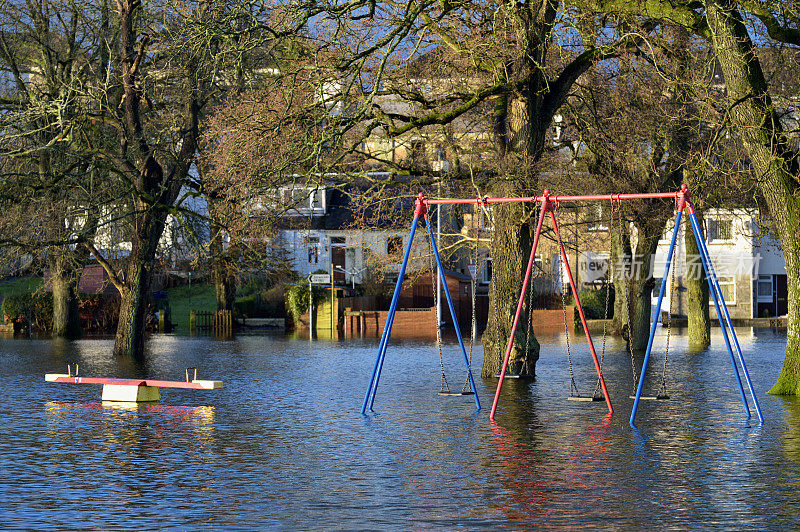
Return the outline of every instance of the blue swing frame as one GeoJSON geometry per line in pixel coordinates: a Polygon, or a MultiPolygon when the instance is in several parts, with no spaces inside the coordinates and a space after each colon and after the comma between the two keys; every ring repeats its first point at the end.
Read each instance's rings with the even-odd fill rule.
{"type": "MultiPolygon", "coordinates": [[[[369,386],[361,410],[363,416],[368,408],[372,411],[389,340],[402,286],[414,239],[420,217],[424,216],[428,235],[440,278],[445,279],[444,271],[436,242],[427,213],[427,207],[421,194],[414,215],[408,240],[399,272],[397,281],[388,312],[369,386]]],[[[444,281],[443,288],[459,345],[468,374],[468,378],[476,407],[476,411],[481,409],[480,402],[463,339],[448,286],[444,281]]]]}
{"type": "MultiPolygon", "coordinates": [[[[702,232],[692,204],[689,199],[687,186],[683,185],[681,189],[683,193],[678,199],[678,210],[656,306],[656,317],[660,314],[663,299],[670,271],[671,264],[684,208],[688,211],[689,218],[697,246],[700,251],[703,267],[713,300],[726,347],[728,351],[745,412],[749,420],[751,414],[736,361],[737,357],[742,370],[761,425],[764,420],[727,307],[712,263],[707,245],[702,236],[702,232]],[[736,357],[732,348],[729,333],[735,347],[736,357]]],[[[636,428],[635,420],[641,396],[658,320],[654,318],[650,331],[648,342],[638,383],[629,423],[632,428],[636,428]]]]}

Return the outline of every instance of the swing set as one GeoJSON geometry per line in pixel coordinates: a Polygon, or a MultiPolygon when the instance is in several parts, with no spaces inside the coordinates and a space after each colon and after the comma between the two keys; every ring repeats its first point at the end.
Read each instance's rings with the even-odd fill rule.
{"type": "MultiPolygon", "coordinates": [[[[570,373],[570,400],[598,402],[605,401],[610,416],[613,410],[602,371],[606,340],[606,330],[604,325],[602,352],[598,359],[558,226],[556,211],[559,203],[594,201],[610,201],[613,221],[614,204],[618,206],[620,230],[622,225],[621,201],[640,199],[674,199],[676,203],[676,217],[656,306],[656,317],[660,313],[683,214],[686,210],[697,243],[706,276],[746,416],[750,419],[751,413],[739,370],[740,365],[759,420],[763,425],[763,417],[727,307],[689,195],[688,187],[684,184],[677,192],[562,196],[553,195],[546,189],[541,196],[496,198],[487,197],[462,199],[450,198],[430,199],[419,193],[409,236],[381,339],[369,386],[364,399],[361,414],[373,407],[402,285],[419,221],[423,218],[426,226],[431,254],[440,277],[444,279],[444,270],[428,216],[431,205],[474,204],[481,209],[491,204],[514,203],[539,204],[539,217],[508,341],[499,374],[499,378],[489,418],[494,420],[516,333],[531,280],[533,266],[545,216],[549,213],[560,254],[560,268],[563,267],[570,285],[587,343],[597,374],[597,383],[592,396],[581,396],[575,383],[569,337],[567,332],[567,350],[570,373]]],[[[666,389],[666,377],[670,330],[668,317],[664,364],[660,389],[656,395],[643,395],[643,388],[654,341],[657,319],[653,320],[640,374],[637,379],[635,359],[630,348],[634,385],[633,402],[629,425],[634,428],[640,400],[669,399],[666,389]]],[[[467,379],[461,392],[451,393],[445,378],[440,336],[436,334],[442,372],[442,395],[471,395],[479,411],[481,407],[471,368],[472,340],[468,357],[447,283],[442,285],[467,373],[467,379]]],[[[606,286],[605,318],[608,314],[608,286],[606,286]]],[[[627,309],[630,323],[630,296],[626,295],[627,309]]],[[[565,333],[568,328],[565,310],[565,333]]],[[[473,329],[475,319],[473,302],[473,329]]]]}

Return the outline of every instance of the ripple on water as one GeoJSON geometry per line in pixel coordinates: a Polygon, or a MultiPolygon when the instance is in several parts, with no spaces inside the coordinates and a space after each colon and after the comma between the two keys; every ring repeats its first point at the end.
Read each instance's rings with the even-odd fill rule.
{"type": "MultiPolygon", "coordinates": [[[[636,431],[628,427],[631,362],[622,345],[610,341],[605,358],[605,375],[617,413],[608,419],[604,404],[567,402],[569,376],[563,337],[543,337],[536,382],[508,382],[504,387],[496,424],[487,419],[496,380],[476,380],[484,409],[477,413],[470,397],[439,397],[439,362],[435,347],[418,342],[394,342],[389,346],[373,412],[359,415],[376,350],[376,342],[325,343],[256,336],[221,342],[205,338],[154,337],[144,364],[111,358],[111,341],[0,341],[0,375],[3,381],[4,438],[0,439],[0,469],[7,473],[0,497],[0,526],[4,529],[118,529],[215,527],[229,529],[477,529],[750,527],[768,529],[800,527],[796,512],[800,491],[800,402],[765,395],[780,367],[786,338],[769,331],[741,330],[740,339],[767,423],[763,426],[745,418],[728,357],[717,336],[708,352],[688,354],[685,337],[672,335],[669,378],[671,402],[641,404],[636,431]],[[224,379],[225,388],[211,392],[164,390],[159,404],[123,406],[99,402],[100,387],[45,384],[43,373],[59,371],[68,362],[78,362],[84,375],[182,379],[184,367],[199,366],[202,377],[224,379]]],[[[572,340],[576,383],[589,394],[597,379],[584,343],[572,340]]],[[[464,378],[461,356],[451,344],[443,350],[450,388],[460,388],[464,378]]],[[[654,367],[659,367],[664,336],[658,336],[654,367]]],[[[660,376],[651,374],[646,385],[656,386],[660,376]]],[[[479,368],[482,354],[477,348],[475,366],[479,368]]]]}

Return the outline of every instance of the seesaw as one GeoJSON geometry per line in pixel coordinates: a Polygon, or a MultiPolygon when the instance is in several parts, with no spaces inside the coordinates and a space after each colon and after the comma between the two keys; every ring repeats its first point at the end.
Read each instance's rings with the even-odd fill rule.
{"type": "Polygon", "coordinates": [[[176,381],[145,379],[105,378],[84,377],[78,376],[78,365],[74,363],[74,374],[72,364],[67,364],[68,374],[45,374],[45,382],[81,384],[102,384],[103,388],[101,400],[106,401],[135,402],[152,402],[161,400],[160,387],[172,388],[209,390],[222,388],[222,381],[197,379],[197,368],[186,368],[186,381],[176,381]],[[191,381],[189,377],[190,369],[194,372],[191,381]]]}

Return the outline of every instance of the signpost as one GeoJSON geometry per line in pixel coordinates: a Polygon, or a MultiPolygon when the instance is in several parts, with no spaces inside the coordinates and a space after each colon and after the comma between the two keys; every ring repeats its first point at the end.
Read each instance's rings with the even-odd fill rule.
{"type": "Polygon", "coordinates": [[[326,273],[324,274],[311,274],[309,277],[309,283],[314,284],[330,284],[332,278],[331,274],[326,273]]]}
{"type": "Polygon", "coordinates": [[[334,308],[334,295],[333,272],[333,265],[331,265],[331,273],[319,274],[311,274],[308,276],[309,286],[309,316],[310,340],[313,336],[313,284],[324,285],[330,285],[331,289],[331,332],[333,337],[334,325],[334,318],[333,314],[334,308]]]}

